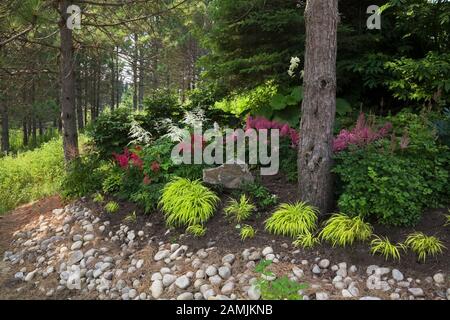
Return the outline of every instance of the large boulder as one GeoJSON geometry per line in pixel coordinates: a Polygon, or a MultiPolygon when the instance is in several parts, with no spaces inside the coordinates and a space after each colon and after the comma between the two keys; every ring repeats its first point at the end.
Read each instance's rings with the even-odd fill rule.
{"type": "Polygon", "coordinates": [[[239,188],[243,183],[254,182],[254,178],[249,169],[247,164],[225,164],[218,167],[210,169],[203,170],[203,182],[214,185],[221,185],[226,188],[233,189],[239,188]]]}

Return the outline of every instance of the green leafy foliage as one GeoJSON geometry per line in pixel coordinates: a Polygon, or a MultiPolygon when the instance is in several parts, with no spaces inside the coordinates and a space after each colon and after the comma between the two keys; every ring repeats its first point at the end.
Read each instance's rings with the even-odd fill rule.
{"type": "Polygon", "coordinates": [[[241,240],[244,241],[244,240],[254,238],[254,237],[256,234],[256,232],[252,226],[248,225],[245,225],[241,227],[240,234],[241,240]]]}
{"type": "Polygon", "coordinates": [[[375,254],[379,254],[385,257],[386,260],[391,259],[396,260],[400,260],[401,256],[400,254],[400,250],[406,251],[406,247],[402,244],[401,243],[397,244],[392,244],[388,238],[386,237],[382,237],[376,236],[371,242],[371,247],[370,252],[375,255],[375,254]]]}
{"type": "Polygon", "coordinates": [[[196,225],[192,225],[187,227],[185,232],[191,234],[196,237],[201,237],[205,235],[207,230],[203,225],[197,224],[196,225]]]}
{"type": "MultiPolygon", "coordinates": [[[[281,277],[272,281],[267,280],[262,277],[258,279],[256,285],[261,292],[262,299],[267,300],[302,300],[303,296],[299,294],[299,291],[306,289],[308,286],[305,284],[300,284],[295,281],[291,280],[286,276],[281,277]]],[[[273,263],[269,260],[261,260],[255,268],[255,272],[260,273],[264,276],[270,277],[274,275],[274,273],[266,269],[273,263]]]]}
{"type": "Polygon", "coordinates": [[[225,215],[233,219],[237,222],[241,222],[249,218],[256,208],[254,204],[247,198],[245,194],[242,194],[239,200],[233,199],[230,201],[228,205],[224,210],[225,215]]]}
{"type": "Polygon", "coordinates": [[[124,108],[119,108],[111,112],[102,113],[91,126],[87,127],[86,133],[92,140],[96,150],[97,150],[102,158],[110,158],[113,152],[121,153],[128,144],[129,142],[129,134],[131,127],[132,118],[128,109],[124,108]]]}
{"type": "Polygon", "coordinates": [[[435,256],[442,253],[445,248],[443,244],[440,239],[434,236],[428,236],[420,232],[416,232],[409,235],[408,236],[405,242],[405,245],[410,248],[413,252],[417,254],[419,261],[425,262],[428,256],[435,256]]]}
{"type": "Polygon", "coordinates": [[[258,207],[263,210],[267,209],[277,204],[278,200],[276,195],[272,194],[262,185],[256,182],[252,183],[244,183],[241,187],[242,192],[248,195],[252,199],[256,202],[258,207]]]}
{"type": "Polygon", "coordinates": [[[342,188],[338,201],[339,208],[345,212],[353,212],[373,216],[383,223],[398,226],[413,225],[418,222],[424,208],[439,206],[448,196],[449,171],[449,153],[447,148],[439,145],[436,140],[435,134],[430,128],[430,123],[425,115],[417,115],[407,112],[402,112],[394,117],[390,117],[396,135],[390,141],[386,139],[378,141],[365,147],[353,147],[336,155],[336,165],[333,170],[339,177],[342,188]]]}
{"type": "Polygon", "coordinates": [[[166,221],[169,226],[178,226],[183,225],[187,226],[204,223],[213,216],[216,206],[219,201],[217,195],[201,184],[201,182],[197,180],[193,181],[183,178],[176,178],[164,186],[161,198],[159,203],[165,215],[166,221]]]}
{"type": "Polygon", "coordinates": [[[289,236],[294,238],[300,235],[313,232],[316,227],[318,216],[318,211],[315,207],[310,206],[303,202],[298,202],[294,204],[281,204],[275,212],[265,222],[265,226],[266,230],[274,234],[279,235],[289,236]]]}
{"type": "Polygon", "coordinates": [[[116,213],[120,208],[120,207],[118,203],[114,201],[111,201],[107,203],[104,208],[106,212],[112,214],[112,213],[116,213]]]}
{"type": "Polygon", "coordinates": [[[367,223],[359,216],[351,217],[345,214],[339,213],[341,214],[334,214],[331,218],[326,221],[324,228],[320,231],[319,236],[322,239],[329,242],[334,246],[338,245],[344,247],[348,245],[352,245],[355,241],[364,241],[368,239],[372,236],[373,229],[371,225],[367,223]]]}
{"type": "Polygon", "coordinates": [[[102,160],[95,154],[84,155],[76,159],[69,164],[67,172],[63,177],[61,185],[62,195],[65,198],[71,198],[84,196],[102,190],[102,185],[104,180],[109,177],[111,172],[113,172],[113,166],[108,162],[102,160]]]}

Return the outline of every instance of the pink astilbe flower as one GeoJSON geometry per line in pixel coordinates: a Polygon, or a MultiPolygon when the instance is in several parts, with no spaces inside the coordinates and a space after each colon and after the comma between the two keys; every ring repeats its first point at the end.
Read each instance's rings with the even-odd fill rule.
{"type": "Polygon", "coordinates": [[[269,130],[272,129],[276,129],[280,130],[280,137],[290,137],[293,147],[297,146],[299,141],[299,133],[295,129],[290,127],[288,124],[275,121],[271,121],[265,118],[260,116],[253,118],[249,116],[246,121],[245,130],[254,129],[258,130],[265,129],[269,130]]]}
{"type": "Polygon", "coordinates": [[[346,149],[351,145],[356,145],[361,147],[372,143],[377,140],[381,139],[387,136],[392,129],[392,124],[388,122],[383,127],[376,131],[373,127],[368,124],[366,120],[365,116],[362,112],[358,118],[358,119],[354,129],[350,131],[343,129],[333,141],[333,151],[338,152],[342,151],[346,149]]]}

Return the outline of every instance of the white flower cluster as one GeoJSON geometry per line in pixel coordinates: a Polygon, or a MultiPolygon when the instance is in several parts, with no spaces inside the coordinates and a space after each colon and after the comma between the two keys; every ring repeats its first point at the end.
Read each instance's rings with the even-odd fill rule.
{"type": "Polygon", "coordinates": [[[295,77],[295,71],[298,67],[300,62],[300,59],[297,57],[292,57],[290,61],[290,66],[288,72],[289,76],[291,77],[295,77]]]}
{"type": "Polygon", "coordinates": [[[143,128],[140,125],[137,121],[133,120],[131,124],[130,132],[129,133],[129,137],[133,140],[128,144],[133,145],[143,145],[141,146],[149,145],[152,139],[151,133],[147,131],[143,128]]]}
{"type": "Polygon", "coordinates": [[[190,135],[188,128],[201,127],[204,122],[208,120],[203,109],[197,108],[191,111],[186,111],[182,122],[186,125],[187,128],[181,128],[174,124],[171,119],[165,119],[160,123],[159,128],[164,128],[169,132],[163,136],[170,139],[174,142],[180,142],[190,135]]]}

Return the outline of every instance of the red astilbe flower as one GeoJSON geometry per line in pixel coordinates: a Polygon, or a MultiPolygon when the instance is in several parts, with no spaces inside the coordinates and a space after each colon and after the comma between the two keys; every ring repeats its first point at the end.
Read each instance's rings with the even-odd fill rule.
{"type": "Polygon", "coordinates": [[[151,170],[155,173],[158,173],[159,172],[161,168],[159,163],[157,161],[153,161],[155,162],[152,162],[151,166],[151,170]]]}
{"type": "Polygon", "coordinates": [[[373,127],[367,123],[364,113],[361,113],[357,121],[355,128],[350,131],[343,129],[333,141],[333,151],[338,152],[342,151],[346,149],[351,145],[356,145],[361,147],[370,144],[375,141],[383,138],[388,135],[392,128],[392,124],[388,122],[383,127],[378,130],[373,129],[373,127]]]}
{"type": "Polygon", "coordinates": [[[143,166],[143,161],[136,153],[130,152],[128,148],[125,148],[123,154],[121,154],[113,153],[113,156],[118,164],[122,169],[128,169],[130,165],[130,163],[134,166],[141,170],[142,170],[143,166]]]}
{"type": "Polygon", "coordinates": [[[145,175],[143,180],[143,184],[146,185],[152,184],[151,183],[152,181],[150,177],[146,174],[145,175]]]}

